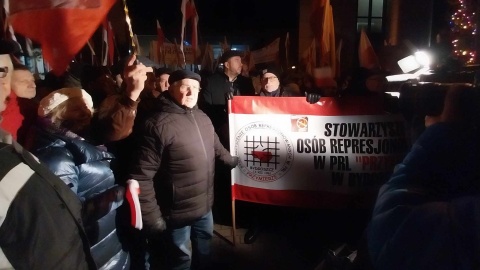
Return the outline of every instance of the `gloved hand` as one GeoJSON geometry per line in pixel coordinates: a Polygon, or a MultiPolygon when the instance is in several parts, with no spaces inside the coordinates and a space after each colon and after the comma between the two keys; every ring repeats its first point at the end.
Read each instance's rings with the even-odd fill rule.
{"type": "Polygon", "coordinates": [[[306,95],[306,101],[311,104],[315,104],[316,103],[320,100],[321,96],[320,94],[316,93],[310,93],[312,92],[308,93],[308,92],[304,95],[306,95]]]}
{"type": "Polygon", "coordinates": [[[232,91],[228,91],[230,92],[225,93],[225,97],[227,101],[233,99],[234,93],[232,91]]]}
{"type": "Polygon", "coordinates": [[[240,161],[238,156],[233,156],[232,158],[232,162],[231,167],[232,169],[236,167],[237,167],[238,163],[239,165],[239,161],[240,161]]]}
{"type": "Polygon", "coordinates": [[[161,217],[155,221],[147,230],[147,234],[152,236],[157,235],[161,233],[166,230],[167,226],[165,220],[161,217]]]}

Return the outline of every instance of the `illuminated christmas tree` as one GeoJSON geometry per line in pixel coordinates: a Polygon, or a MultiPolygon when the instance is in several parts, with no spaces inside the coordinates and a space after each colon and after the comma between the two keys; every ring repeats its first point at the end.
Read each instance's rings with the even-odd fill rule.
{"type": "Polygon", "coordinates": [[[469,64],[474,64],[477,58],[476,56],[478,52],[478,38],[476,37],[477,33],[477,15],[475,11],[478,0],[456,0],[450,2],[454,11],[452,15],[450,24],[452,32],[453,39],[452,43],[453,47],[453,53],[462,63],[469,64]]]}

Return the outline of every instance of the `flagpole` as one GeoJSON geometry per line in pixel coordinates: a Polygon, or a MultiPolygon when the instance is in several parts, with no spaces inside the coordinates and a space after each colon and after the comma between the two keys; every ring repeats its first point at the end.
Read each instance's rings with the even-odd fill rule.
{"type": "MultiPolygon", "coordinates": [[[[111,27],[113,35],[113,39],[114,47],[117,52],[117,62],[121,61],[120,60],[120,50],[119,50],[117,42],[116,43],[115,32],[113,31],[113,27],[111,27]]],[[[111,22],[110,25],[108,26],[111,26],[111,22]]],[[[115,53],[114,54],[115,56],[115,53]]],[[[113,59],[112,60],[113,62],[113,59]]]]}
{"type": "Polygon", "coordinates": [[[134,36],[132,28],[131,21],[129,16],[129,12],[126,0],[123,0],[125,14],[126,16],[126,22],[128,26],[131,43],[132,44],[130,44],[134,53],[137,54],[138,50],[136,47],[134,40],[134,36]]]}

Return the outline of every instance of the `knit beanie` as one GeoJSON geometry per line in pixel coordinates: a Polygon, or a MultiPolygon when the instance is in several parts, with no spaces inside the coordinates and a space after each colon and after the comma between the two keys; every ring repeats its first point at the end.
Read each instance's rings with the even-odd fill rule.
{"type": "Polygon", "coordinates": [[[48,115],[51,111],[64,102],[71,98],[82,97],[85,103],[93,114],[93,102],[91,97],[84,89],[78,88],[61,88],[63,89],[56,90],[52,92],[43,98],[40,102],[38,110],[38,115],[41,117],[48,115]]]}

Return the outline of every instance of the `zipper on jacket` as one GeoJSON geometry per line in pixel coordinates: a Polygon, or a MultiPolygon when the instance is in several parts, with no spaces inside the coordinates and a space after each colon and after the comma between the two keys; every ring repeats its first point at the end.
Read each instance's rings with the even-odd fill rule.
{"type": "Polygon", "coordinates": [[[201,140],[202,145],[205,158],[208,162],[208,158],[205,145],[203,140],[202,133],[201,135],[200,129],[197,122],[195,118],[192,110],[189,110],[188,112],[192,118],[195,125],[198,133],[201,140]]]}
{"type": "MultiPolygon", "coordinates": [[[[208,158],[206,149],[201,132],[192,110],[189,110],[188,112],[192,118],[195,125],[201,141],[204,152],[205,159],[207,162],[208,164],[208,158]]],[[[211,174],[211,173],[208,169],[207,174],[207,179],[206,177],[207,184],[206,182],[207,186],[206,207],[208,210],[209,203],[208,196],[210,189],[209,181],[209,177],[211,174]]],[[[210,165],[209,167],[207,163],[207,168],[211,169],[210,168],[210,165]]]]}

